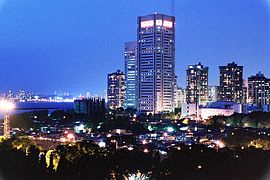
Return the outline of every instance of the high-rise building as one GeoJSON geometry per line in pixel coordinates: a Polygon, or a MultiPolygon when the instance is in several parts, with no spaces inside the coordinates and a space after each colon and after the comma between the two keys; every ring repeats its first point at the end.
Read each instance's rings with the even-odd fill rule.
{"type": "Polygon", "coordinates": [[[123,72],[119,70],[116,71],[116,72],[109,74],[108,75],[107,94],[107,100],[108,98],[107,104],[110,109],[116,109],[124,106],[125,92],[125,76],[123,72]]]}
{"type": "Polygon", "coordinates": [[[189,65],[187,70],[186,71],[187,74],[186,75],[187,84],[186,93],[187,98],[186,99],[188,104],[194,103],[198,103],[199,105],[204,104],[206,104],[208,100],[208,67],[204,67],[201,63],[196,64],[198,65],[189,65]]]}
{"type": "Polygon", "coordinates": [[[242,103],[243,101],[243,66],[239,66],[234,62],[227,64],[227,66],[219,66],[220,72],[220,79],[219,96],[219,100],[224,101],[230,101],[238,103],[242,103]]]}
{"type": "Polygon", "coordinates": [[[242,87],[243,91],[243,99],[242,103],[246,104],[248,99],[248,80],[247,79],[243,79],[243,89],[242,87]]]}
{"type": "Polygon", "coordinates": [[[176,108],[181,108],[183,103],[186,103],[186,93],[185,89],[184,89],[177,87],[175,90],[174,101],[175,105],[173,106],[176,108]]]}
{"type": "Polygon", "coordinates": [[[249,77],[248,80],[248,102],[252,104],[254,104],[260,107],[264,106],[262,105],[270,104],[270,79],[267,78],[260,72],[253,76],[249,77]]]}
{"type": "Polygon", "coordinates": [[[128,42],[126,43],[125,44],[125,87],[126,85],[125,100],[124,107],[127,108],[137,108],[137,42],[128,42]]]}
{"type": "Polygon", "coordinates": [[[218,88],[220,87],[216,86],[208,86],[208,101],[210,102],[214,102],[218,101],[218,88]]]}
{"type": "Polygon", "coordinates": [[[152,14],[150,15],[142,16],[138,17],[138,32],[137,36],[138,48],[138,89],[139,111],[144,112],[150,113],[154,113],[169,112],[173,110],[174,98],[175,70],[175,17],[161,14],[152,14]]]}

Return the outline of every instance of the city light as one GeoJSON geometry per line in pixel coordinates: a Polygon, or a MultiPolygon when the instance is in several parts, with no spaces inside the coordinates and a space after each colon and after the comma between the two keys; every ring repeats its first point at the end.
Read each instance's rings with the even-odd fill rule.
{"type": "Polygon", "coordinates": [[[6,139],[10,138],[10,127],[9,112],[10,111],[15,107],[13,103],[8,101],[2,100],[0,102],[0,111],[4,111],[5,115],[4,120],[4,136],[6,139]]]}
{"type": "Polygon", "coordinates": [[[171,127],[167,127],[167,131],[170,133],[174,131],[175,130],[171,127]]]}
{"type": "Polygon", "coordinates": [[[0,110],[6,111],[10,111],[15,108],[14,104],[11,102],[3,100],[1,100],[0,103],[0,110]]]}
{"type": "Polygon", "coordinates": [[[102,148],[106,147],[106,143],[102,141],[98,143],[98,146],[102,148]]]}
{"type": "Polygon", "coordinates": [[[67,137],[68,140],[74,140],[75,139],[75,135],[72,133],[68,133],[66,137],[67,137]]]}
{"type": "Polygon", "coordinates": [[[150,21],[143,21],[141,22],[141,26],[142,28],[151,27],[154,25],[154,21],[152,20],[148,20],[150,21]]]}
{"type": "Polygon", "coordinates": [[[224,142],[223,142],[219,140],[213,142],[217,145],[218,148],[224,148],[225,146],[224,142]]]}
{"type": "Polygon", "coordinates": [[[148,141],[144,140],[143,139],[142,144],[146,145],[144,144],[147,144],[147,142],[148,141]]]}
{"type": "Polygon", "coordinates": [[[165,20],[163,22],[163,26],[165,27],[172,28],[173,24],[173,22],[165,20]]]}
{"type": "Polygon", "coordinates": [[[144,149],[143,151],[144,153],[148,153],[150,151],[148,149],[144,149]]]}
{"type": "Polygon", "coordinates": [[[130,146],[126,149],[130,150],[128,151],[132,151],[134,148],[130,146]]]}

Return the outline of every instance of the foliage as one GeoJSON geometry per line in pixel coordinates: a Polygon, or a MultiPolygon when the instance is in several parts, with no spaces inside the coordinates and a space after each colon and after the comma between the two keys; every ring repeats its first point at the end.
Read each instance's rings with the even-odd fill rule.
{"type": "Polygon", "coordinates": [[[262,148],[266,150],[270,150],[270,137],[266,135],[264,136],[258,135],[258,133],[239,129],[237,130],[235,130],[226,137],[223,140],[226,146],[231,147],[248,147],[253,146],[257,148],[262,148]]]}
{"type": "Polygon", "coordinates": [[[232,115],[227,117],[225,116],[215,116],[213,117],[209,120],[211,125],[216,126],[223,126],[225,125],[235,127],[244,127],[263,128],[270,128],[270,113],[268,112],[253,112],[249,114],[241,114],[235,113],[232,115]]]}
{"type": "Polygon", "coordinates": [[[270,152],[260,149],[256,149],[252,147],[243,149],[239,148],[230,149],[224,148],[217,150],[208,148],[202,145],[196,145],[188,146],[182,145],[177,148],[170,149],[168,153],[168,157],[161,161],[158,152],[153,152],[145,153],[135,149],[131,151],[125,150],[112,151],[106,148],[99,148],[98,146],[88,142],[83,142],[79,143],[74,146],[60,146],[50,152],[49,157],[49,167],[46,166],[45,157],[44,153],[41,153],[39,149],[32,145],[28,146],[27,155],[24,151],[15,149],[11,146],[13,140],[3,142],[0,146],[0,173],[3,179],[25,179],[29,180],[34,179],[110,179],[124,179],[130,177],[133,173],[138,177],[146,176],[152,179],[199,179],[203,178],[208,179],[242,179],[260,179],[263,174],[267,172],[270,160],[270,152]],[[53,168],[55,163],[57,163],[57,168],[53,168]]]}
{"type": "Polygon", "coordinates": [[[27,130],[31,128],[34,128],[34,124],[32,120],[30,118],[30,113],[21,113],[23,114],[14,115],[10,117],[10,126],[13,128],[20,128],[24,130],[27,130]]]}

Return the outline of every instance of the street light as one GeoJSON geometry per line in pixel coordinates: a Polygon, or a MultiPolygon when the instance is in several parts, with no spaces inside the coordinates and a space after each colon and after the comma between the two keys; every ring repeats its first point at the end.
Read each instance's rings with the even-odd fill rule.
{"type": "Polygon", "coordinates": [[[10,138],[10,128],[9,113],[13,108],[14,110],[14,104],[11,102],[3,100],[1,100],[0,103],[0,111],[4,113],[4,138],[6,139],[10,138]]]}

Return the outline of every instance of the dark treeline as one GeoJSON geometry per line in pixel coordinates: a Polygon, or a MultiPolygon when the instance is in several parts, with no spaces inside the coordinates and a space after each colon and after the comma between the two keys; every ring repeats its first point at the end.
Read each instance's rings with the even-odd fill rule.
{"type": "Polygon", "coordinates": [[[231,149],[225,148],[217,150],[208,148],[202,145],[185,146],[183,145],[177,148],[171,149],[168,153],[167,158],[161,157],[158,152],[154,152],[144,153],[135,149],[130,151],[124,149],[115,151],[107,148],[100,148],[94,144],[86,142],[79,143],[74,146],[62,145],[53,150],[41,154],[40,151],[36,146],[32,145],[22,148],[17,144],[15,146],[12,140],[1,143],[0,148],[0,175],[2,179],[18,179],[22,180],[41,179],[63,179],[67,180],[72,179],[91,179],[95,180],[104,179],[124,179],[131,176],[142,177],[148,176],[151,179],[259,179],[264,177],[269,170],[270,166],[270,152],[260,149],[256,149],[252,147],[243,149],[231,149]]]}
{"type": "Polygon", "coordinates": [[[268,112],[253,112],[248,114],[244,114],[234,113],[233,115],[229,116],[215,116],[210,119],[209,123],[213,125],[218,127],[226,125],[228,126],[237,127],[243,127],[262,128],[270,128],[270,113],[268,112]]]}

